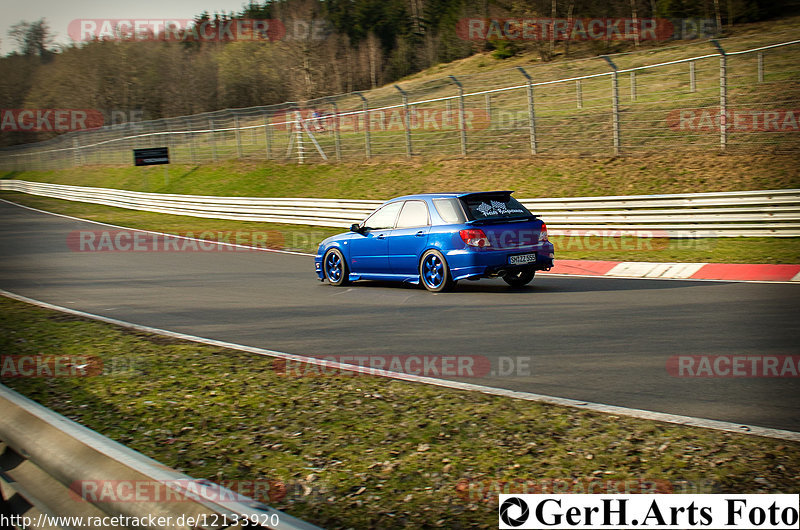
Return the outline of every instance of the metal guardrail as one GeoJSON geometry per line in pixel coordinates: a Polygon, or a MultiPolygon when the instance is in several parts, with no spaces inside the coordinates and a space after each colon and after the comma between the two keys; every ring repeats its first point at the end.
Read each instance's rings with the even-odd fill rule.
{"type": "Polygon", "coordinates": [[[126,528],[124,524],[114,525],[114,516],[117,522],[130,522],[133,517],[144,523],[142,528],[239,528],[244,518],[266,524],[249,526],[290,530],[313,530],[317,527],[208,481],[193,479],[70,420],[0,384],[0,485],[0,513],[8,517],[9,513],[30,518],[33,528],[74,528],[98,526],[84,523],[104,518],[109,527],[126,528]],[[109,497],[98,496],[82,498],[75,484],[98,483],[101,477],[114,484],[116,494],[110,502],[98,502],[109,497]],[[168,488],[171,496],[130,497],[139,485],[149,486],[153,484],[168,488]],[[67,517],[83,517],[81,525],[74,519],[68,523],[67,517]],[[198,524],[187,525],[188,517],[193,517],[198,524]]]}
{"type": "MultiPolygon", "coordinates": [[[[741,236],[800,237],[800,189],[656,195],[521,199],[522,203],[545,220],[551,233],[555,235],[592,233],[609,236],[634,235],[649,237],[737,237],[741,236]]],[[[345,228],[366,218],[383,201],[334,199],[223,197],[151,193],[0,179],[0,189],[56,198],[152,212],[210,218],[345,228]]]]}

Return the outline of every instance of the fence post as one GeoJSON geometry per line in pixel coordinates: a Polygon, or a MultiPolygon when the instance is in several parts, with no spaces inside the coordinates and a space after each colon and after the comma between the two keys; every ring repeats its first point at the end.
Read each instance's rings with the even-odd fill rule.
{"type": "MultiPolygon", "coordinates": [[[[464,93],[463,86],[459,80],[451,74],[449,77],[457,86],[459,94],[459,119],[460,139],[461,153],[465,158],[467,155],[467,147],[466,124],[464,93]]],[[[450,102],[448,98],[447,102],[450,102]]]]}
{"type": "Polygon", "coordinates": [[[272,152],[272,147],[270,123],[269,111],[264,111],[264,127],[266,156],[267,160],[272,159],[271,150],[272,152]]]}
{"type": "Polygon", "coordinates": [[[333,98],[328,99],[334,111],[334,132],[335,152],[337,161],[341,161],[341,145],[340,128],[339,113],[338,106],[333,98]]]}
{"type": "Polygon", "coordinates": [[[73,167],[79,167],[81,164],[81,154],[79,140],[77,135],[73,137],[73,147],[74,151],[73,160],[73,167]]]}
{"type": "Polygon", "coordinates": [[[366,97],[360,92],[355,93],[361,98],[362,102],[362,106],[364,118],[365,138],[365,151],[366,159],[369,160],[371,159],[371,149],[370,126],[370,119],[369,114],[368,101],[366,97]]]}
{"type": "Polygon", "coordinates": [[[172,133],[169,123],[169,120],[165,119],[164,124],[164,132],[166,133],[165,138],[165,143],[169,150],[170,157],[174,159],[176,152],[175,147],[174,136],[172,133]]]}
{"type": "Polygon", "coordinates": [[[725,51],[716,39],[709,41],[715,46],[720,54],[720,112],[719,116],[720,138],[720,150],[726,150],[727,146],[727,56],[725,51]]]}
{"type": "Polygon", "coordinates": [[[636,83],[636,73],[634,69],[630,73],[630,92],[631,90],[630,97],[631,101],[636,101],[637,97],[637,93],[636,92],[637,88],[636,83]]]}
{"type": "Polygon", "coordinates": [[[485,96],[485,109],[487,117],[487,124],[490,129],[492,125],[492,111],[491,94],[486,93],[485,96]]]}
{"type": "Polygon", "coordinates": [[[190,119],[186,118],[185,121],[186,125],[186,129],[189,135],[189,139],[190,155],[192,163],[195,164],[197,163],[197,157],[195,141],[195,134],[192,130],[192,125],[190,119]]]}
{"type": "Polygon", "coordinates": [[[216,143],[214,123],[213,117],[209,117],[210,140],[212,152],[212,160],[215,161],[217,160],[217,156],[216,143]]]}
{"type": "Polygon", "coordinates": [[[583,108],[582,99],[582,85],[581,80],[576,80],[575,85],[576,83],[576,99],[577,109],[581,109],[583,108]]]}
{"type": "Polygon", "coordinates": [[[410,123],[410,116],[407,93],[398,85],[396,83],[394,86],[400,93],[402,97],[404,110],[404,120],[405,136],[406,152],[407,158],[411,158],[413,153],[410,123]]]}
{"type": "Polygon", "coordinates": [[[690,87],[690,92],[696,92],[696,68],[695,61],[689,61],[690,87]]]}
{"type": "Polygon", "coordinates": [[[758,79],[758,83],[764,83],[764,56],[763,52],[758,52],[757,57],[758,79]]]}
{"type": "Polygon", "coordinates": [[[238,159],[242,159],[243,157],[241,138],[240,127],[240,123],[238,114],[234,113],[234,131],[236,144],[237,156],[238,159]]]}
{"type": "Polygon", "coordinates": [[[617,67],[610,57],[604,55],[603,58],[609,64],[612,69],[612,129],[614,152],[615,156],[619,155],[621,151],[620,122],[619,107],[618,76],[618,69],[617,67]]]}
{"type": "Polygon", "coordinates": [[[530,139],[530,147],[532,155],[536,155],[538,150],[536,130],[536,123],[534,107],[534,95],[532,79],[523,67],[519,66],[517,68],[520,72],[527,80],[527,93],[529,117],[530,139]]]}
{"type": "Polygon", "coordinates": [[[296,142],[298,154],[298,163],[303,166],[304,162],[304,153],[303,140],[302,129],[300,121],[301,120],[301,116],[299,111],[295,111],[295,132],[296,142]]]}

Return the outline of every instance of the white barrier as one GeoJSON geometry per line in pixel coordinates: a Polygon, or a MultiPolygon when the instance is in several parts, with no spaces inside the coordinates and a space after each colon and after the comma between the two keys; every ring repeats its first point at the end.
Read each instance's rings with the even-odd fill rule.
{"type": "MultiPolygon", "coordinates": [[[[557,235],[567,233],[596,233],[602,235],[657,235],[673,237],[736,237],[741,236],[800,237],[800,189],[658,195],[520,199],[523,204],[546,222],[551,233],[557,235]]],[[[209,218],[334,227],[344,228],[361,221],[383,202],[374,200],[228,197],[147,193],[123,190],[51,184],[16,180],[0,180],[0,190],[21,192],[35,195],[159,213],[209,218]]]]}

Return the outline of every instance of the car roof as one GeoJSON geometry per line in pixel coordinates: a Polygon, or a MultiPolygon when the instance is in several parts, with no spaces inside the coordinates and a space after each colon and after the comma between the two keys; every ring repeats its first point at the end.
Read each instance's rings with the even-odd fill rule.
{"type": "Polygon", "coordinates": [[[403,196],[392,199],[392,201],[413,199],[440,198],[463,198],[480,196],[485,195],[511,195],[514,191],[506,190],[498,190],[494,191],[470,192],[452,192],[430,193],[426,193],[403,196]]]}

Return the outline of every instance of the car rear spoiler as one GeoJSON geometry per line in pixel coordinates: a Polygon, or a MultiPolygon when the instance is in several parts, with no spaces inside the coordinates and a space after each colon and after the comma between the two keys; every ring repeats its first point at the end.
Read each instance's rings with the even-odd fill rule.
{"type": "Polygon", "coordinates": [[[478,198],[484,196],[512,195],[515,191],[507,190],[501,191],[494,191],[478,192],[474,192],[459,194],[457,197],[462,199],[467,198],[478,198]]]}

